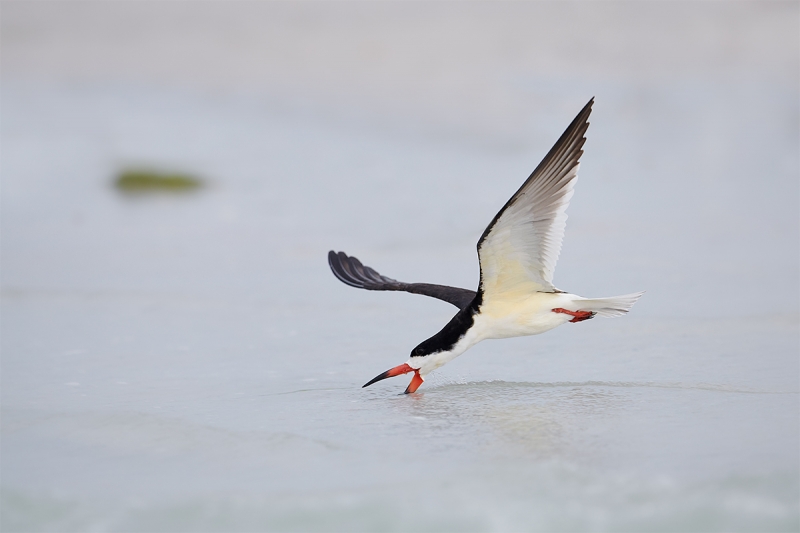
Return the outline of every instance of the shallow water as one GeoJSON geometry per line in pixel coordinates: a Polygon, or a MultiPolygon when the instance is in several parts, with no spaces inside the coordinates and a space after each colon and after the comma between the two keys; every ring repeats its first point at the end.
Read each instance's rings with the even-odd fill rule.
{"type": "Polygon", "coordinates": [[[243,530],[466,531],[784,531],[800,529],[800,450],[798,291],[798,161],[796,84],[693,77],[654,81],[595,81],[599,91],[556,279],[558,287],[589,297],[648,290],[627,317],[566,325],[543,336],[483,342],[433,375],[415,395],[403,395],[406,376],[360,389],[373,376],[404,361],[411,348],[442,326],[456,310],[447,304],[414,295],[358,291],[336,281],[325,264],[328,249],[345,250],[392,278],[474,287],[478,279],[474,245],[482,230],[588,98],[565,82],[534,81],[524,89],[557,102],[524,136],[511,127],[504,140],[450,134],[441,117],[429,117],[428,133],[368,121],[288,110],[269,97],[101,82],[64,84],[13,76],[2,85],[2,530],[151,531],[243,530]],[[113,177],[125,164],[154,163],[205,178],[210,186],[189,194],[128,196],[113,189],[113,177]]]}

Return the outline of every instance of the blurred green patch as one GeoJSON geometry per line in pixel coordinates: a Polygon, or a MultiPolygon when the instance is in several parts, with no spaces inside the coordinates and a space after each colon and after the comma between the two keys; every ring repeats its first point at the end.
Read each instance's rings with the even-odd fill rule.
{"type": "Polygon", "coordinates": [[[114,183],[116,188],[121,191],[127,193],[154,192],[164,191],[169,192],[187,192],[196,190],[203,186],[203,182],[198,178],[188,174],[171,172],[167,173],[150,170],[139,169],[123,170],[117,177],[114,183]]]}

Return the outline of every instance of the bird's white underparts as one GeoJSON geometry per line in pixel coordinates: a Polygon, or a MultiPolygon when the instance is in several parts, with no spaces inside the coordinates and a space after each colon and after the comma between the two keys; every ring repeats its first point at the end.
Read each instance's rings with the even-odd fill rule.
{"type": "Polygon", "coordinates": [[[383,379],[409,373],[414,375],[405,393],[414,393],[429,373],[439,368],[482,340],[541,334],[567,322],[576,323],[596,317],[617,317],[627,313],[643,292],[607,298],[585,298],[559,290],[553,284],[553,274],[560,251],[567,217],[566,210],[573,193],[594,98],[591,99],[572,122],[534,171],[488,225],[477,243],[481,280],[477,291],[433,284],[400,282],[382,275],[343,252],[328,252],[329,265],[338,279],[351,286],[370,290],[403,291],[430,296],[446,301],[458,307],[459,311],[442,330],[413,349],[408,361],[375,377],[365,387],[383,379]]]}

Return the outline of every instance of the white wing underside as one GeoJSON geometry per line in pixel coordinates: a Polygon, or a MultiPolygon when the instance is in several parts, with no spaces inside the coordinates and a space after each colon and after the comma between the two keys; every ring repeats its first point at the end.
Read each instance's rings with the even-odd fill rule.
{"type": "Polygon", "coordinates": [[[481,273],[481,289],[484,301],[499,298],[512,298],[516,295],[528,295],[534,292],[552,292],[556,290],[552,282],[555,268],[560,252],[567,218],[566,210],[573,194],[589,117],[593,100],[591,100],[574,120],[537,168],[498,214],[486,230],[478,244],[478,250],[481,273]]]}

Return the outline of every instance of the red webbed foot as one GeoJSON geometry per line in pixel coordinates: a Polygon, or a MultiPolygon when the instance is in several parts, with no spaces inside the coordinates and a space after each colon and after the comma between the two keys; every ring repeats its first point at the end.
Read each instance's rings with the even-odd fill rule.
{"type": "Polygon", "coordinates": [[[593,318],[596,313],[591,311],[571,311],[561,308],[554,308],[551,312],[567,314],[573,317],[570,321],[571,323],[575,323],[579,322],[593,318]]]}

